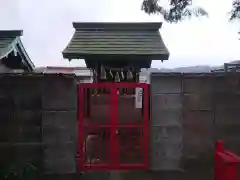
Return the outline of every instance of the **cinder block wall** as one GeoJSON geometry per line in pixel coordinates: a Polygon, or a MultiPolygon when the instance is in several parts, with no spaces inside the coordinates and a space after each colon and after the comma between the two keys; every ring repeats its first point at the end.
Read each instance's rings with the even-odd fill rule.
{"type": "Polygon", "coordinates": [[[60,173],[66,174],[76,172],[76,165],[75,158],[76,154],[77,124],[77,84],[74,76],[52,75],[30,74],[0,74],[0,147],[1,151],[0,156],[0,167],[2,174],[7,172],[7,170],[12,170],[17,166],[19,172],[30,163],[38,168],[37,169],[45,174],[60,173]]]}
{"type": "Polygon", "coordinates": [[[226,143],[226,147],[240,155],[240,139],[238,138],[240,125],[239,121],[240,113],[240,73],[230,74],[222,73],[210,74],[200,74],[160,73],[155,73],[151,75],[151,124],[150,128],[151,138],[150,168],[154,170],[170,170],[175,171],[182,170],[187,174],[187,178],[202,179],[201,177],[206,177],[205,179],[212,179],[213,158],[214,144],[217,139],[223,139],[226,143]]]}
{"type": "Polygon", "coordinates": [[[230,74],[226,76],[220,76],[216,77],[213,85],[214,87],[214,123],[216,128],[215,129],[215,138],[224,140],[226,143],[225,142],[226,147],[239,154],[240,156],[240,138],[239,138],[240,120],[240,73],[235,73],[237,74],[230,74]]]}
{"type": "MultiPolygon", "coordinates": [[[[226,146],[231,150],[240,154],[239,124],[240,106],[240,74],[166,74],[153,74],[151,78],[151,122],[150,131],[151,135],[150,144],[150,169],[157,170],[166,170],[175,171],[180,169],[187,173],[189,179],[202,179],[199,177],[207,177],[203,179],[211,179],[212,157],[215,139],[222,139],[226,140],[226,146]]],[[[30,74],[26,75],[8,74],[0,74],[0,118],[0,170],[7,168],[12,169],[17,162],[17,167],[25,167],[27,163],[31,163],[39,168],[46,174],[72,174],[76,172],[76,163],[75,161],[77,141],[77,82],[74,76],[30,74]]]]}
{"type": "Polygon", "coordinates": [[[151,80],[151,107],[150,146],[150,169],[155,170],[178,170],[179,168],[180,159],[182,155],[182,92],[182,84],[180,75],[170,76],[166,76],[152,75],[151,80]]]}
{"type": "Polygon", "coordinates": [[[41,127],[41,121],[42,117],[41,108],[41,77],[34,77],[30,76],[28,77],[11,74],[0,74],[0,153],[0,161],[1,177],[10,171],[15,171],[19,173],[28,166],[28,163],[30,163],[34,166],[41,168],[42,149],[41,134],[42,134],[41,127]]]}
{"type": "Polygon", "coordinates": [[[43,154],[43,164],[45,173],[69,174],[76,172],[76,156],[77,128],[77,83],[74,77],[68,77],[50,76],[44,79],[42,86],[42,141],[44,145],[43,154]]]}

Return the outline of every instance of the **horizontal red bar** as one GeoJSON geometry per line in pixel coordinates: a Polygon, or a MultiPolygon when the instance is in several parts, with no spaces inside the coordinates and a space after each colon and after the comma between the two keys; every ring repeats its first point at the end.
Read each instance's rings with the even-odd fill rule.
{"type": "MultiPolygon", "coordinates": [[[[114,170],[112,169],[119,170],[117,169],[123,170],[127,170],[142,169],[146,169],[147,167],[147,165],[143,163],[136,163],[138,164],[134,163],[124,164],[125,163],[120,164],[115,167],[111,164],[103,163],[100,163],[96,164],[81,164],[81,169],[86,170],[107,170],[105,169],[114,170]]],[[[82,162],[80,158],[77,158],[77,160],[80,164],[82,162]]]]}
{"type": "Polygon", "coordinates": [[[82,88],[98,88],[109,87],[113,88],[111,87],[116,88],[144,88],[148,86],[148,84],[144,83],[139,83],[133,82],[135,83],[83,83],[78,85],[82,88]]]}
{"type": "MultiPolygon", "coordinates": [[[[140,129],[145,128],[145,126],[141,124],[140,125],[138,124],[119,124],[115,126],[118,128],[132,128],[136,129],[134,128],[138,128],[140,129]]],[[[85,123],[84,127],[93,128],[95,129],[100,128],[112,128],[112,125],[104,124],[106,125],[102,124],[88,124],[86,125],[85,123]]]]}

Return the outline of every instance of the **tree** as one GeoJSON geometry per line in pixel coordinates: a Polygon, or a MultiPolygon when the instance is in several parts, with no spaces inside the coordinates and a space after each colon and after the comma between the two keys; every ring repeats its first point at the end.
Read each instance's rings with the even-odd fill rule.
{"type": "MultiPolygon", "coordinates": [[[[146,13],[150,15],[151,14],[159,14],[163,16],[164,20],[171,23],[174,22],[179,22],[183,20],[187,17],[197,16],[208,16],[208,13],[201,7],[193,7],[192,4],[192,0],[170,0],[169,3],[169,8],[165,8],[159,4],[160,0],[143,0],[142,6],[141,9],[146,13]]],[[[232,10],[230,13],[230,20],[232,20],[240,18],[240,0],[234,0],[232,4],[232,10]]]]}
{"type": "Polygon", "coordinates": [[[230,20],[240,19],[240,0],[234,0],[232,4],[232,9],[230,13],[230,20]]]}

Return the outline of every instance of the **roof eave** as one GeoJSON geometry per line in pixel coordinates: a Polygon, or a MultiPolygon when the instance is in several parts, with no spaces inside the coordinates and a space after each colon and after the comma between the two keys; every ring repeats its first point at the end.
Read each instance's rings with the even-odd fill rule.
{"type": "Polygon", "coordinates": [[[163,54],[92,54],[80,53],[76,53],[62,52],[63,56],[65,59],[69,59],[70,62],[73,59],[85,59],[97,57],[100,59],[102,58],[100,57],[107,57],[111,58],[116,57],[125,57],[131,59],[137,59],[141,57],[142,58],[146,58],[146,60],[163,60],[161,61],[168,60],[169,58],[169,53],[163,54]]]}
{"type": "Polygon", "coordinates": [[[31,60],[22,43],[20,37],[17,37],[18,41],[17,45],[20,45],[16,47],[20,48],[19,49],[19,53],[24,57],[22,57],[23,59],[26,63],[29,68],[30,71],[33,71],[35,67],[35,66],[31,60]]]}
{"type": "Polygon", "coordinates": [[[0,55],[0,59],[7,57],[11,52],[16,51],[19,53],[22,59],[22,62],[27,66],[29,71],[33,71],[34,67],[35,67],[25,50],[22,43],[20,39],[20,37],[16,37],[11,44],[7,47],[5,49],[4,53],[0,55]]]}

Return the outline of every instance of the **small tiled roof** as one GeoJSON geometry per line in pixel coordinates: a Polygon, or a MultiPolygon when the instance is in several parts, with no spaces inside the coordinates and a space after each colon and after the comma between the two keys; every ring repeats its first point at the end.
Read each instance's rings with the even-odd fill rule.
{"type": "Polygon", "coordinates": [[[73,23],[73,27],[75,28],[75,32],[71,40],[63,52],[63,57],[69,59],[83,59],[90,55],[91,56],[95,55],[104,56],[118,55],[121,56],[145,56],[152,60],[167,60],[169,56],[169,53],[160,35],[159,30],[161,27],[162,23],[73,23]]]}
{"type": "Polygon", "coordinates": [[[0,59],[1,59],[8,56],[9,54],[13,52],[18,53],[21,57],[23,61],[23,62],[28,68],[28,69],[32,71],[34,67],[34,64],[33,64],[24,48],[20,38],[21,35],[22,37],[23,31],[21,30],[0,30],[0,59]]]}

